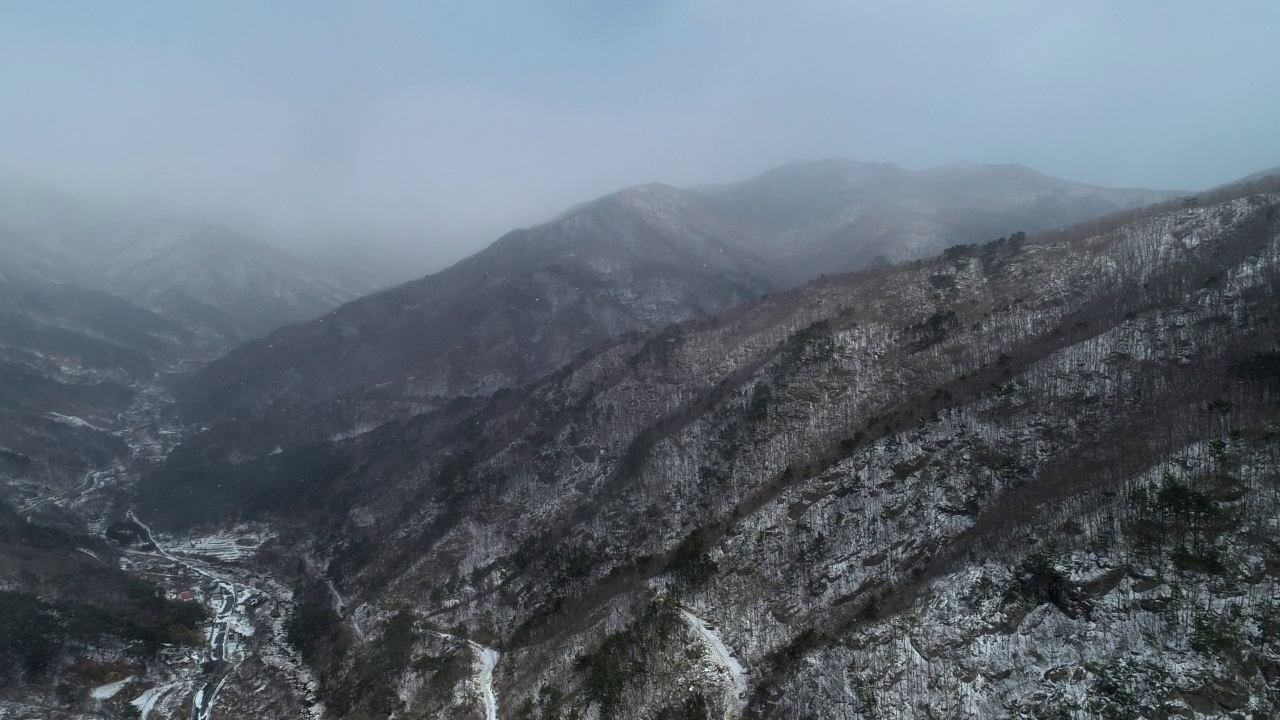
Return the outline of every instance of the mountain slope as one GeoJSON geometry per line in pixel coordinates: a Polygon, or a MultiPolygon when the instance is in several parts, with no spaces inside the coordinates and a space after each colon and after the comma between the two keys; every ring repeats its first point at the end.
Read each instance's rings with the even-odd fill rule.
{"type": "Polygon", "coordinates": [[[346,400],[344,423],[397,416],[396,408],[430,406],[460,395],[484,394],[526,382],[566,362],[582,349],[619,334],[712,314],[751,299],[777,285],[749,233],[706,211],[688,193],[661,185],[631,189],[581,206],[549,224],[509,233],[485,250],[435,275],[356,301],[310,323],[282,329],[263,339],[243,346],[199,372],[182,393],[183,408],[192,417],[205,420],[263,413],[278,402],[285,414],[295,413],[299,404],[346,400]]]}
{"type": "Polygon", "coordinates": [[[91,205],[44,186],[8,175],[0,175],[0,257],[12,261],[11,271],[53,282],[66,282],[111,293],[176,320],[222,344],[261,335],[281,325],[308,319],[358,295],[355,284],[329,275],[279,251],[216,226],[130,215],[91,205]]]}
{"type": "Polygon", "coordinates": [[[709,322],[607,345],[536,383],[329,442],[215,464],[184,446],[140,489],[143,508],[189,522],[232,515],[270,515],[293,530],[294,553],[328,560],[328,579],[340,586],[364,644],[327,646],[328,657],[350,653],[325,687],[331,709],[353,718],[374,707],[457,716],[480,713],[491,689],[499,707],[536,716],[668,717],[1011,716],[1064,717],[1270,716],[1280,707],[1277,500],[1280,194],[1235,190],[1202,196],[1200,205],[1129,218],[1097,234],[1060,234],[1024,244],[1019,236],[951,250],[933,260],[817,281],[709,322]],[[482,665],[459,637],[496,652],[482,665]]]}
{"type": "Polygon", "coordinates": [[[895,262],[931,255],[950,245],[976,242],[1017,231],[1033,232],[1072,224],[1096,217],[1169,199],[1176,194],[1164,191],[1110,189],[1056,179],[1017,165],[986,165],[958,163],[912,172],[891,164],[829,160],[789,164],[738,184],[703,190],[713,204],[722,211],[773,233],[783,246],[779,249],[797,283],[824,273],[844,272],[865,267],[879,257],[895,262]]]}
{"type": "MultiPolygon", "coordinates": [[[[443,272],[344,307],[335,314],[242,347],[197,374],[179,396],[188,418],[206,424],[234,417],[267,423],[286,440],[352,431],[386,419],[439,406],[452,398],[516,386],[564,364],[576,353],[619,333],[709,316],[765,292],[790,287],[820,274],[865,267],[876,257],[910,258],[936,252],[944,246],[1015,231],[1053,227],[1169,197],[1170,192],[1109,190],[1056,180],[1019,167],[958,165],[913,173],[891,165],[829,161],[789,165],[736,185],[686,190],[657,185],[634,188],[576,207],[543,225],[509,234],[484,251],[443,272]]],[[[260,427],[240,435],[262,436],[260,427]]]]}
{"type": "Polygon", "coordinates": [[[139,381],[149,381],[160,367],[196,350],[197,336],[163,317],[110,294],[0,273],[0,435],[0,446],[15,454],[8,464],[0,460],[0,478],[19,478],[46,488],[81,477],[86,467],[101,467],[130,455],[124,440],[115,433],[123,428],[121,414],[128,409],[139,381]]]}

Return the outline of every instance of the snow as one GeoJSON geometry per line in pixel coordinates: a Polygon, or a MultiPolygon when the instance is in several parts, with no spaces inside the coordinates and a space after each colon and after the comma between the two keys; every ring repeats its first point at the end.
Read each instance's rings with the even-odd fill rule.
{"type": "Polygon", "coordinates": [[[131,676],[115,682],[96,687],[91,690],[90,694],[92,698],[99,700],[105,700],[113,697],[128,684],[135,679],[131,676]]]}
{"type": "Polygon", "coordinates": [[[336,587],[331,578],[325,575],[324,581],[332,596],[334,601],[336,611],[341,614],[345,611],[346,603],[344,599],[336,587]]]}
{"type": "Polygon", "coordinates": [[[184,681],[180,681],[150,688],[130,703],[139,710],[139,720],[146,720],[157,704],[161,700],[179,686],[189,684],[184,681]]]}
{"type": "Polygon", "coordinates": [[[217,559],[223,561],[232,562],[252,556],[260,546],[273,536],[270,532],[255,531],[247,527],[237,527],[229,530],[200,537],[193,537],[187,540],[185,545],[179,544],[171,547],[171,552],[186,555],[192,555],[217,559]]]}
{"type": "MultiPolygon", "coordinates": [[[[284,675],[282,684],[273,672],[264,686],[293,695],[303,716],[318,720],[324,716],[324,706],[317,698],[318,683],[309,669],[286,643],[283,625],[292,600],[289,590],[245,565],[276,532],[261,524],[243,524],[200,535],[157,536],[132,510],[125,515],[138,524],[143,539],[155,545],[153,550],[126,549],[120,559],[123,570],[146,573],[165,585],[165,595],[176,595],[189,588],[215,615],[206,626],[207,648],[165,648],[161,659],[134,676],[86,690],[87,701],[97,702],[126,699],[142,718],[197,718],[207,720],[226,711],[214,709],[223,691],[239,690],[244,673],[238,672],[247,658],[257,657],[284,675]],[[209,677],[200,665],[208,659],[222,660],[220,672],[209,677]],[[265,605],[272,610],[255,613],[249,609],[265,605]]],[[[185,433],[161,424],[156,407],[171,403],[160,391],[140,381],[133,386],[139,391],[130,407],[117,418],[121,430],[115,432],[131,449],[131,458],[161,459],[185,433]]],[[[127,487],[135,478],[127,461],[87,471],[77,486],[38,498],[22,510],[23,515],[50,504],[94,513],[98,508],[80,507],[91,493],[112,487],[127,487]]],[[[83,418],[50,413],[49,418],[66,425],[104,431],[83,418]]],[[[103,532],[102,516],[89,516],[85,527],[94,535],[103,532]]],[[[115,661],[116,647],[91,654],[95,662],[115,661]]],[[[85,547],[76,551],[106,564],[111,559],[85,547]]],[[[7,698],[0,705],[0,718],[18,706],[7,698]]],[[[248,680],[261,681],[263,676],[250,674],[248,680]]]]}
{"type": "Polygon", "coordinates": [[[500,656],[496,650],[483,647],[475,643],[469,643],[477,652],[477,678],[482,689],[482,693],[486,714],[486,720],[498,720],[498,704],[496,694],[493,688],[493,674],[500,656]]]}
{"type": "Polygon", "coordinates": [[[106,429],[93,424],[79,417],[65,415],[54,412],[47,412],[46,416],[56,421],[75,427],[80,427],[89,429],[104,433],[111,433],[106,429]]]}
{"type": "MultiPolygon", "coordinates": [[[[220,597],[215,601],[215,616],[210,626],[208,639],[209,659],[220,661],[226,666],[219,678],[211,686],[208,682],[198,691],[194,699],[193,714],[200,720],[210,720],[217,697],[229,676],[248,650],[237,639],[253,633],[253,627],[246,616],[246,609],[242,601],[257,591],[251,588],[244,588],[243,594],[239,594],[232,579],[224,577],[197,563],[180,559],[159,543],[151,529],[137,517],[131,508],[126,516],[144,530],[146,538],[154,545],[156,554],[216,583],[220,597]]],[[[223,547],[222,543],[214,542],[213,547],[223,547]]],[[[231,542],[232,546],[239,547],[239,543],[231,542]]],[[[195,541],[190,541],[191,545],[195,547],[195,541]]]]}
{"type": "Polygon", "coordinates": [[[737,659],[714,628],[706,621],[700,618],[687,609],[682,608],[680,612],[690,627],[702,638],[717,664],[729,675],[732,685],[725,690],[725,720],[741,715],[747,692],[747,686],[745,669],[737,659]]]}
{"type": "Polygon", "coordinates": [[[483,646],[471,640],[437,631],[431,632],[438,637],[465,642],[476,654],[474,666],[474,677],[481,690],[481,695],[486,714],[486,720],[498,720],[498,700],[493,685],[493,677],[496,666],[501,656],[497,650],[483,646]]]}
{"type": "Polygon", "coordinates": [[[366,434],[380,427],[380,423],[370,422],[366,422],[357,425],[347,430],[333,433],[329,438],[331,442],[339,442],[366,434]]]}

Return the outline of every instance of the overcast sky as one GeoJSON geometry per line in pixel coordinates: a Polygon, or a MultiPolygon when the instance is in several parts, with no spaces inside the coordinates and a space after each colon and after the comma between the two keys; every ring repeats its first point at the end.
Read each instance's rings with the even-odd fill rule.
{"type": "Polygon", "coordinates": [[[399,245],[427,270],[471,252],[511,228],[541,221],[568,205],[638,182],[660,181],[681,185],[737,180],[788,160],[841,157],[923,167],[958,160],[1020,163],[1056,176],[1104,185],[1191,189],[1217,184],[1280,162],[1280,1],[1171,2],[1167,0],[875,2],[848,0],[485,0],[388,3],[252,2],[49,2],[0,3],[0,163],[78,194],[120,205],[224,220],[278,242],[355,237],[399,245]]]}

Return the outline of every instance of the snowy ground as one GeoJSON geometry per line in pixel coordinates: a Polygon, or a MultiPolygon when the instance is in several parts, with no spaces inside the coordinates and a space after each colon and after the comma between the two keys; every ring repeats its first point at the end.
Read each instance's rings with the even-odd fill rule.
{"type": "Polygon", "coordinates": [[[93,699],[102,700],[109,699],[113,697],[123,689],[128,684],[135,679],[132,677],[128,677],[119,681],[97,687],[91,690],[90,695],[93,699]]]}
{"type": "Polygon", "coordinates": [[[202,536],[192,536],[183,541],[177,541],[171,544],[168,551],[175,555],[214,559],[225,562],[233,562],[252,556],[266,542],[275,536],[266,528],[243,525],[215,533],[202,536]]]}
{"type": "Polygon", "coordinates": [[[711,624],[695,615],[690,610],[682,608],[680,612],[689,626],[704,642],[718,668],[727,676],[725,691],[725,720],[731,720],[741,715],[747,695],[746,671],[711,624]]]}
{"type": "Polygon", "coordinates": [[[497,650],[483,646],[471,640],[437,631],[432,631],[437,637],[464,642],[475,652],[475,660],[473,664],[473,678],[478,689],[484,706],[487,720],[498,720],[498,700],[494,686],[494,672],[501,656],[497,650]]]}

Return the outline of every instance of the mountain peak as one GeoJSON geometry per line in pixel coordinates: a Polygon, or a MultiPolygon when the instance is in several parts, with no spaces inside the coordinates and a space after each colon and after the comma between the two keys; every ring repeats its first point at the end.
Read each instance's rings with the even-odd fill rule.
{"type": "Polygon", "coordinates": [[[51,186],[13,172],[0,172],[0,224],[8,230],[0,236],[0,254],[45,281],[66,282],[111,293],[156,312],[200,326],[220,343],[237,342],[267,332],[283,324],[308,319],[358,295],[347,281],[330,275],[271,246],[212,223],[132,214],[84,201],[51,186]]]}

